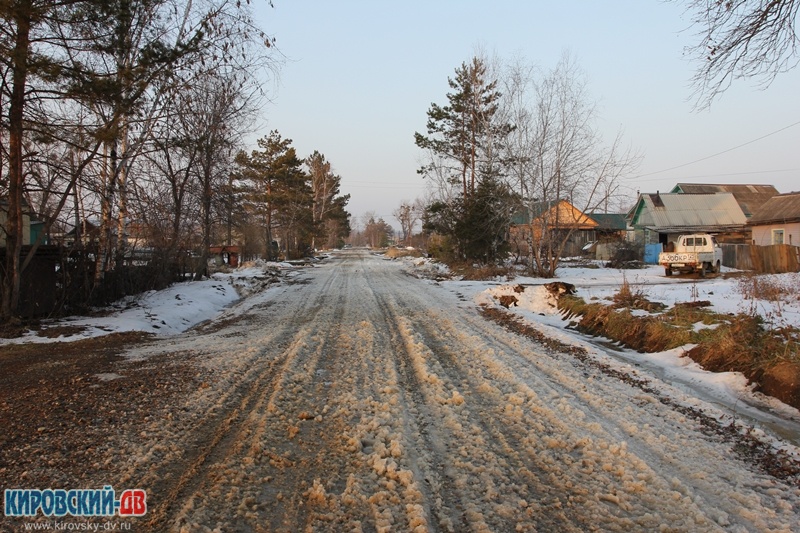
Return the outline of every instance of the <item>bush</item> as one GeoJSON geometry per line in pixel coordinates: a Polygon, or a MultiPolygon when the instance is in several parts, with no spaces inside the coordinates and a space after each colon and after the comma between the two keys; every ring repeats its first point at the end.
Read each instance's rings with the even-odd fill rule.
{"type": "Polygon", "coordinates": [[[626,241],[621,241],[606,266],[611,268],[624,269],[634,269],[643,268],[644,247],[642,245],[626,241]]]}
{"type": "Polygon", "coordinates": [[[502,265],[468,265],[462,264],[460,265],[450,265],[451,270],[461,276],[463,280],[472,281],[476,281],[493,280],[497,278],[504,278],[511,281],[515,276],[516,272],[513,267],[502,265]]]}

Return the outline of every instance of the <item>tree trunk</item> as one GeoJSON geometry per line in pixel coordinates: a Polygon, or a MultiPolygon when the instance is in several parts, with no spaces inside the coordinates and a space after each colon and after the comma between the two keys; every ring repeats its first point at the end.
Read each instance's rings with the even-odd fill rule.
{"type": "Polygon", "coordinates": [[[24,133],[23,123],[25,100],[25,90],[27,81],[31,23],[30,19],[31,3],[26,3],[15,12],[16,31],[15,44],[12,53],[12,88],[9,112],[9,170],[8,209],[6,227],[6,261],[2,300],[0,307],[0,312],[5,320],[9,320],[18,312],[20,285],[20,275],[19,264],[23,235],[22,199],[24,175],[23,169],[22,141],[24,133]]]}
{"type": "Polygon", "coordinates": [[[100,195],[101,209],[101,220],[99,230],[99,239],[94,277],[97,284],[103,277],[108,265],[108,257],[110,253],[112,237],[111,230],[112,207],[114,191],[113,167],[116,161],[116,153],[113,146],[111,152],[111,165],[109,165],[109,154],[107,142],[104,146],[103,160],[101,166],[101,191],[100,195]],[[109,166],[113,169],[109,173],[109,166]]]}
{"type": "Polygon", "coordinates": [[[128,213],[127,203],[128,197],[127,191],[128,165],[128,129],[127,118],[123,116],[119,139],[118,161],[113,168],[116,179],[119,199],[118,204],[117,231],[117,239],[115,268],[118,272],[124,267],[127,245],[128,229],[127,225],[128,213]]]}
{"type": "Polygon", "coordinates": [[[210,150],[206,150],[204,155],[205,159],[201,167],[202,175],[202,182],[203,190],[201,203],[202,207],[202,243],[198,265],[196,265],[194,279],[198,280],[208,276],[208,260],[211,242],[212,216],[212,185],[213,163],[211,159],[210,150]]]}

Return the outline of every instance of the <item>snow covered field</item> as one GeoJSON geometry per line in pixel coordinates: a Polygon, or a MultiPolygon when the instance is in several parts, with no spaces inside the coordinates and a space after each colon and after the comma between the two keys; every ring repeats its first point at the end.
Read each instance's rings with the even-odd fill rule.
{"type": "MultiPolygon", "coordinates": [[[[132,403],[141,402],[150,410],[143,424],[108,433],[107,450],[90,459],[114,472],[110,484],[147,489],[148,515],[141,528],[154,531],[796,531],[800,521],[800,487],[795,479],[784,481],[766,473],[727,440],[676,404],[700,408],[720,419],[737,414],[698,395],[667,373],[672,371],[711,389],[753,396],[730,375],[719,382],[672,354],[649,355],[646,364],[623,351],[609,350],[566,329],[534,279],[515,279],[512,284],[530,284],[523,304],[513,310],[548,334],[590,350],[591,356],[651,382],[649,391],[508,331],[480,316],[477,303],[490,303],[505,283],[418,280],[408,273],[437,267],[408,260],[391,261],[356,249],[331,256],[316,267],[292,270],[290,282],[254,290],[245,279],[263,275],[263,270],[243,271],[140,299],[138,307],[83,323],[93,335],[118,327],[138,327],[166,335],[129,350],[114,370],[115,380],[96,379],[96,387],[126,379],[136,362],[156,366],[168,361],[190,365],[194,387],[168,404],[147,403],[147,390],[133,392],[132,403]],[[203,317],[190,318],[188,307],[205,309],[203,317]],[[174,335],[195,320],[207,320],[194,329],[174,335]],[[236,302],[235,283],[250,296],[236,302]]],[[[650,299],[735,299],[735,289],[724,279],[690,283],[647,270],[625,273],[630,283],[643,283],[650,299]]],[[[564,269],[561,278],[600,298],[617,291],[623,275],[618,271],[564,269]]],[[[765,430],[763,437],[776,448],[797,456],[798,448],[765,430]]],[[[796,411],[769,404],[777,423],[789,424],[796,411]]],[[[781,306],[782,317],[792,316],[793,303],[781,306]]]]}

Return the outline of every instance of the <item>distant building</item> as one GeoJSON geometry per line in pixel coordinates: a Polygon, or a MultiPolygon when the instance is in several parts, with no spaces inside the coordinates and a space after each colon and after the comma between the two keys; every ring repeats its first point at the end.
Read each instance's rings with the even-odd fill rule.
{"type": "Polygon", "coordinates": [[[784,244],[796,246],[800,246],[800,192],[784,193],[772,197],[757,210],[748,222],[752,231],[752,244],[763,246],[778,244],[784,244]]]}
{"type": "Polygon", "coordinates": [[[689,194],[685,193],[661,193],[651,194],[640,194],[638,200],[626,217],[635,231],[636,241],[646,245],[658,243],[665,244],[682,234],[691,233],[710,233],[716,235],[720,242],[738,242],[745,243],[749,241],[749,230],[746,216],[732,193],[689,194]]]}
{"type": "Polygon", "coordinates": [[[746,218],[749,220],[758,209],[771,198],[779,193],[775,187],[771,185],[739,184],[699,184],[679,183],[669,192],[673,193],[698,194],[731,193],[735,198],[746,218]]]}
{"type": "Polygon", "coordinates": [[[512,245],[524,256],[528,253],[528,241],[538,242],[544,237],[557,241],[566,239],[563,255],[568,256],[580,254],[583,247],[596,239],[595,230],[600,224],[564,199],[558,201],[536,202],[524,208],[512,216],[512,222],[510,233],[512,245]],[[542,231],[548,231],[548,235],[544,236],[542,231]]]}
{"type": "MultiPolygon", "coordinates": [[[[4,199],[0,199],[0,248],[5,248],[7,240],[6,238],[7,232],[8,210],[8,200],[4,199]]],[[[23,237],[22,246],[31,244],[31,220],[30,215],[28,212],[27,205],[23,204],[22,208],[23,228],[23,237]]]]}

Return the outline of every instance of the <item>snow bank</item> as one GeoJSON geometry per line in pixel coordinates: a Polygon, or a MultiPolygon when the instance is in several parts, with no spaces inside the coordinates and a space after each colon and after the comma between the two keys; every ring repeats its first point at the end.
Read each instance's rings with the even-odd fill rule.
{"type": "Polygon", "coordinates": [[[541,285],[522,287],[518,285],[503,285],[498,287],[494,287],[487,289],[475,297],[476,303],[480,305],[500,305],[502,297],[508,297],[517,300],[510,307],[543,315],[554,315],[558,314],[557,303],[556,299],[551,292],[541,285]]]}
{"type": "Polygon", "coordinates": [[[37,335],[34,330],[21,337],[0,340],[0,344],[66,342],[115,333],[137,331],[161,335],[172,335],[181,333],[200,323],[213,318],[239,299],[261,291],[298,267],[285,263],[250,262],[231,272],[213,274],[210,279],[177,283],[163,290],[151,291],[121,299],[104,310],[97,310],[105,316],[87,317],[77,316],[43,322],[42,329],[55,328],[67,328],[76,332],[52,338],[37,335]]]}

